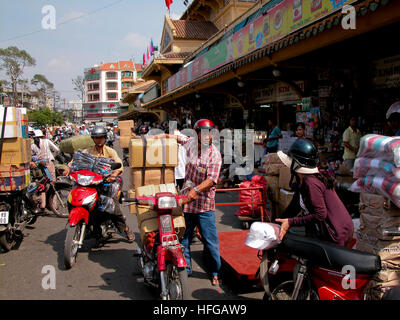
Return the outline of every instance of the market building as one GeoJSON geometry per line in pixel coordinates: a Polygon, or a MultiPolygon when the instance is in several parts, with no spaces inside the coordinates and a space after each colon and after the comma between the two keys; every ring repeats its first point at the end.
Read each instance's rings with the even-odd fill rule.
{"type": "MultiPolygon", "coordinates": [[[[399,99],[399,45],[395,40],[400,24],[400,2],[391,0],[339,1],[330,0],[302,1],[275,0],[252,3],[250,8],[214,35],[167,72],[162,68],[156,73],[155,62],[144,68],[143,78],[156,77],[161,89],[160,96],[141,106],[149,110],[165,110],[170,118],[176,118],[183,122],[192,123],[196,119],[207,116],[213,118],[220,128],[247,128],[262,132],[267,130],[267,119],[275,118],[282,129],[298,121],[306,122],[307,136],[312,137],[318,142],[321,151],[332,152],[339,148],[339,141],[342,133],[347,126],[350,115],[356,116],[363,133],[386,133],[385,112],[392,103],[399,99]],[[344,5],[351,5],[350,11],[342,12],[344,5]]],[[[191,21],[192,17],[201,15],[190,12],[204,3],[214,3],[218,12],[218,1],[194,1],[182,17],[191,21]]],[[[211,22],[213,15],[202,13],[203,22],[211,22]]]]}

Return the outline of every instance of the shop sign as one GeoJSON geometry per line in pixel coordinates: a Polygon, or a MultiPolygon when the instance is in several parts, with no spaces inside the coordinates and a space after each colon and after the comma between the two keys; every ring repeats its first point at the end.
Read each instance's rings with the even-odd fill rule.
{"type": "Polygon", "coordinates": [[[311,107],[311,97],[303,97],[302,102],[302,111],[309,111],[311,107]]]}
{"type": "MultiPolygon", "coordinates": [[[[299,100],[300,98],[296,92],[293,88],[293,87],[288,84],[281,82],[276,84],[277,88],[276,89],[276,101],[278,102],[299,100]]],[[[303,92],[304,90],[304,81],[295,81],[295,83],[303,92]]]]}
{"type": "Polygon", "coordinates": [[[274,102],[276,101],[276,84],[268,86],[264,88],[254,90],[253,94],[254,100],[256,104],[264,104],[274,102]]]}
{"type": "Polygon", "coordinates": [[[111,104],[103,105],[103,109],[102,110],[103,114],[110,113],[117,113],[119,109],[119,105],[117,104],[109,103],[111,104]]]}
{"type": "Polygon", "coordinates": [[[372,80],[374,87],[379,88],[391,88],[400,86],[400,54],[395,56],[378,60],[372,62],[372,72],[373,76],[372,80]]]}

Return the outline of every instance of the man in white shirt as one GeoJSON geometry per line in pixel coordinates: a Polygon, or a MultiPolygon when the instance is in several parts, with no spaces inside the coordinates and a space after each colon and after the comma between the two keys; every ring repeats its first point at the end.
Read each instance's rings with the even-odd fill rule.
{"type": "MultiPolygon", "coordinates": [[[[175,179],[176,185],[178,188],[178,190],[181,190],[183,186],[184,182],[185,174],[185,169],[187,160],[186,157],[186,153],[185,149],[182,145],[178,144],[178,165],[175,169],[175,179]]],[[[177,128],[174,132],[174,135],[185,137],[187,137],[185,135],[181,134],[179,130],[177,128]]]]}

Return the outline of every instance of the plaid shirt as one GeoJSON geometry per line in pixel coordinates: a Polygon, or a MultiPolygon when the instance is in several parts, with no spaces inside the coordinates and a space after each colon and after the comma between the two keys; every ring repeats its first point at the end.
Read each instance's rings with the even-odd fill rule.
{"type": "MultiPolygon", "coordinates": [[[[213,143],[207,150],[202,151],[199,158],[196,140],[193,138],[186,137],[181,139],[181,143],[187,151],[187,161],[185,170],[186,172],[185,181],[192,181],[197,186],[206,180],[211,179],[216,184],[217,184],[222,164],[222,158],[220,153],[213,143]]],[[[197,199],[185,205],[184,210],[185,213],[200,213],[215,210],[215,192],[216,188],[214,184],[208,191],[200,192],[197,197],[197,199]]]]}

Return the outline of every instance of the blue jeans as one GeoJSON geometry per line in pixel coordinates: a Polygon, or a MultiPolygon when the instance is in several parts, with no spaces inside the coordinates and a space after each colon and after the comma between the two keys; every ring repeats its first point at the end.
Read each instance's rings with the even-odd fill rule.
{"type": "Polygon", "coordinates": [[[184,217],[185,217],[186,228],[184,236],[180,243],[184,246],[184,253],[187,265],[187,272],[189,275],[192,273],[192,269],[190,247],[190,241],[193,235],[194,230],[197,225],[202,236],[204,245],[209,252],[211,256],[210,267],[212,276],[218,276],[221,266],[221,262],[219,248],[219,242],[216,225],[215,218],[215,212],[211,211],[205,212],[196,214],[185,213],[184,217]]]}

